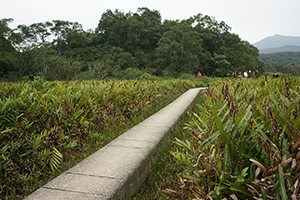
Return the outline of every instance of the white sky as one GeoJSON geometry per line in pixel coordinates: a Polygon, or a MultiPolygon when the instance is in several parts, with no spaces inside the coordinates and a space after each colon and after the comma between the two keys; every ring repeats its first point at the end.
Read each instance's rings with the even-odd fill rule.
{"type": "Polygon", "coordinates": [[[152,10],[158,10],[163,19],[176,20],[176,19],[183,20],[199,13],[206,15],[213,16],[219,22],[223,21],[232,28],[231,32],[239,35],[241,39],[254,43],[266,37],[275,35],[276,34],[292,36],[300,36],[300,0],[181,0],[147,0],[75,0],[50,0],[46,1],[42,0],[0,0],[0,18],[13,18],[14,22],[10,24],[11,29],[21,24],[30,25],[34,23],[56,20],[64,20],[72,22],[77,22],[83,25],[84,30],[95,29],[97,26],[102,14],[108,9],[113,11],[116,9],[126,13],[130,11],[134,13],[137,12],[138,7],[146,7],[152,10]]]}

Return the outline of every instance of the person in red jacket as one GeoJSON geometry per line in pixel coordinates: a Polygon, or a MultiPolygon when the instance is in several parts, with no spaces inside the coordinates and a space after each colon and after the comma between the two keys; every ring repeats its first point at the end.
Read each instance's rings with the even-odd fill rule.
{"type": "Polygon", "coordinates": [[[200,78],[202,75],[200,71],[197,73],[197,78],[200,78]]]}
{"type": "Polygon", "coordinates": [[[242,74],[241,70],[238,74],[238,77],[241,78],[242,74]]]}

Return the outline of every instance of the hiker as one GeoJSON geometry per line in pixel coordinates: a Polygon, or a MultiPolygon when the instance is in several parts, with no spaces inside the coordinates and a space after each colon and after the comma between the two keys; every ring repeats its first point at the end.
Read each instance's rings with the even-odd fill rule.
{"type": "Polygon", "coordinates": [[[259,78],[259,73],[257,69],[255,72],[255,78],[259,78]]]}
{"type": "Polygon", "coordinates": [[[233,77],[236,78],[236,71],[233,72],[233,77]]]}
{"type": "Polygon", "coordinates": [[[251,70],[249,70],[248,77],[251,78],[252,76],[251,70]]]}
{"type": "Polygon", "coordinates": [[[238,73],[238,77],[241,78],[242,73],[241,71],[238,73]]]}
{"type": "Polygon", "coordinates": [[[197,73],[197,78],[200,78],[202,75],[200,71],[197,73]]]}
{"type": "Polygon", "coordinates": [[[275,71],[273,75],[273,78],[279,78],[279,76],[276,71],[275,71]]]}

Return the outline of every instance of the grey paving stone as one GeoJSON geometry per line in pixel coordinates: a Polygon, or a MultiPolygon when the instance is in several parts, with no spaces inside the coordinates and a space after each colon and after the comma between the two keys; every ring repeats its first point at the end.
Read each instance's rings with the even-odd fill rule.
{"type": "Polygon", "coordinates": [[[136,168],[140,162],[140,160],[149,154],[149,150],[145,148],[144,149],[140,148],[123,147],[117,146],[111,146],[109,145],[104,147],[81,162],[69,170],[67,172],[74,173],[85,174],[90,175],[116,178],[125,179],[129,173],[132,173],[136,168]]]}
{"type": "Polygon", "coordinates": [[[128,140],[145,141],[150,142],[155,144],[167,135],[170,130],[170,127],[164,126],[155,125],[146,123],[140,123],[124,133],[117,138],[117,140],[119,139],[128,140]]]}
{"type": "Polygon", "coordinates": [[[110,198],[102,195],[90,194],[78,192],[73,192],[61,190],[55,190],[41,187],[41,188],[36,191],[26,198],[24,199],[37,200],[72,200],[76,199],[93,200],[106,200],[110,198]]]}
{"type": "Polygon", "coordinates": [[[121,188],[124,183],[124,179],[115,179],[106,177],[94,176],[83,174],[78,174],[70,173],[66,172],[61,175],[55,179],[46,184],[44,188],[56,190],[57,189],[64,191],[79,193],[84,194],[89,194],[101,196],[105,196],[110,197],[114,195],[115,191],[122,196],[125,194],[125,188],[121,188]]]}

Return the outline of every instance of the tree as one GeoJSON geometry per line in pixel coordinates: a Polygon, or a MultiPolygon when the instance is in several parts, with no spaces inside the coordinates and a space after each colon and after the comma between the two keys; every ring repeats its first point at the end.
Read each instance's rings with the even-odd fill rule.
{"type": "Polygon", "coordinates": [[[16,74],[20,80],[24,76],[33,77],[41,70],[40,68],[42,63],[36,62],[46,58],[45,54],[45,50],[50,43],[50,38],[51,33],[49,32],[52,25],[49,21],[45,23],[35,23],[29,26],[23,25],[19,25],[17,29],[18,33],[21,37],[21,39],[18,44],[15,45],[16,51],[15,53],[16,63],[17,61],[16,74]]]}
{"type": "Polygon", "coordinates": [[[222,77],[227,76],[228,73],[232,74],[231,73],[230,67],[231,63],[230,62],[226,60],[226,56],[224,55],[219,55],[215,53],[213,58],[212,58],[214,66],[214,71],[216,76],[220,76],[222,77]]]}
{"type": "MultiPolygon", "coordinates": [[[[201,44],[201,40],[197,32],[193,31],[191,27],[187,24],[178,24],[171,27],[169,31],[165,32],[162,37],[159,41],[156,49],[157,55],[157,63],[161,71],[159,73],[162,73],[163,70],[168,70],[172,76],[177,77],[182,73],[197,73],[199,66],[199,57],[201,54],[202,49],[201,44]]],[[[163,75],[159,74],[157,75],[163,75]]]]}
{"type": "Polygon", "coordinates": [[[125,69],[134,67],[134,58],[130,53],[123,50],[122,48],[118,47],[112,47],[107,49],[107,54],[104,55],[102,59],[102,63],[105,65],[104,69],[108,69],[108,76],[113,77],[122,77],[122,70],[127,70],[125,69]]]}
{"type": "Polygon", "coordinates": [[[138,8],[138,13],[124,13],[117,10],[114,11],[108,10],[102,15],[100,20],[96,31],[99,35],[99,38],[103,38],[102,41],[105,41],[105,45],[114,46],[120,47],[126,51],[134,55],[136,51],[140,51],[149,52],[153,51],[157,47],[157,43],[161,36],[160,27],[161,29],[161,17],[159,11],[155,10],[151,10],[147,8],[143,7],[144,8],[138,8]]]}
{"type": "Polygon", "coordinates": [[[140,20],[142,25],[142,27],[140,31],[139,36],[141,43],[140,45],[145,52],[149,52],[154,51],[160,38],[161,38],[161,30],[162,26],[161,21],[161,16],[158,10],[151,10],[145,7],[141,7],[143,8],[138,8],[138,12],[141,12],[140,16],[140,20]]]}
{"type": "Polygon", "coordinates": [[[82,25],[77,22],[71,22],[59,20],[53,20],[53,27],[50,29],[52,33],[55,38],[52,43],[52,44],[61,56],[65,55],[65,52],[70,49],[72,45],[75,45],[82,44],[82,40],[85,40],[82,38],[85,38],[83,28],[82,30],[82,25]],[[72,41],[72,37],[74,37],[75,35],[76,39],[81,38],[77,41],[72,41]],[[81,37],[76,37],[76,36],[80,36],[81,37]]]}
{"type": "Polygon", "coordinates": [[[104,13],[102,15],[97,28],[96,31],[99,34],[103,36],[106,43],[106,45],[119,47],[125,50],[126,50],[126,48],[125,44],[128,38],[127,30],[128,28],[127,19],[131,16],[130,12],[126,14],[117,9],[113,12],[110,10],[108,10],[104,13]]]}
{"type": "Polygon", "coordinates": [[[29,26],[23,25],[19,25],[18,28],[19,32],[22,36],[23,39],[22,44],[27,47],[30,46],[31,50],[33,48],[47,46],[50,44],[50,38],[51,34],[50,29],[53,25],[52,23],[47,21],[48,22],[42,23],[36,23],[32,24],[29,26]]]}
{"type": "Polygon", "coordinates": [[[187,20],[187,21],[190,25],[194,27],[193,30],[197,31],[202,39],[203,41],[203,47],[205,51],[209,51],[212,55],[215,53],[220,54],[219,50],[222,45],[223,45],[222,38],[222,33],[227,32],[231,29],[226,23],[222,21],[219,23],[216,21],[214,17],[211,17],[200,13],[196,15],[187,20]]]}
{"type": "Polygon", "coordinates": [[[2,77],[15,70],[15,66],[16,54],[15,44],[19,43],[22,37],[18,34],[14,33],[14,30],[10,29],[7,25],[13,21],[12,17],[7,19],[5,18],[0,20],[0,77],[2,77]]]}

